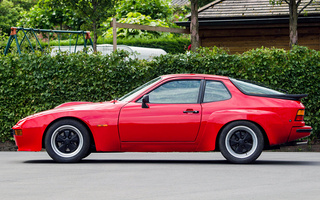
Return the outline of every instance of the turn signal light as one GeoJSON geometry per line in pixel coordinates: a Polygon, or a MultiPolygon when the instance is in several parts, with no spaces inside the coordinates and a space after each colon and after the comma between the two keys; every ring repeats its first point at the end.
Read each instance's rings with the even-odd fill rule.
{"type": "Polygon", "coordinates": [[[303,121],[304,120],[304,116],[305,110],[298,110],[295,121],[303,121]]]}
{"type": "Polygon", "coordinates": [[[20,129],[15,129],[14,132],[15,130],[15,135],[18,136],[22,136],[22,130],[20,129]]]}

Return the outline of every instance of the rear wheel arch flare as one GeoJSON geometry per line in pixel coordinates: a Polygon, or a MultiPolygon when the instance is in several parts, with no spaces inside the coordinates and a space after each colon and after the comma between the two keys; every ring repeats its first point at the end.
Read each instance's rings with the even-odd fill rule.
{"type": "Polygon", "coordinates": [[[64,117],[56,119],[49,124],[46,128],[42,137],[42,148],[45,148],[45,139],[48,129],[54,124],[59,121],[64,120],[73,120],[77,121],[86,127],[86,128],[89,133],[90,137],[91,145],[94,145],[95,147],[95,143],[92,132],[87,124],[78,118],[72,117],[64,117]]]}
{"type": "Polygon", "coordinates": [[[264,138],[264,142],[265,148],[269,146],[270,146],[269,140],[267,135],[264,129],[257,123],[253,121],[247,120],[234,120],[236,121],[231,121],[226,124],[220,129],[216,138],[215,145],[216,143],[215,150],[220,150],[219,144],[219,140],[221,133],[226,126],[231,123],[236,122],[243,121],[250,122],[257,126],[260,130],[262,133],[264,138]]]}

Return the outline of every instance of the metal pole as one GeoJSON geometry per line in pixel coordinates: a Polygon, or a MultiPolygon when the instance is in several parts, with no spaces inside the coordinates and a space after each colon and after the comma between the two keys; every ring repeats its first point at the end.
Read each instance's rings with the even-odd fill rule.
{"type": "MultiPolygon", "coordinates": [[[[28,32],[31,32],[31,36],[33,34],[36,39],[37,43],[40,47],[41,51],[43,51],[43,48],[35,32],[47,32],[56,33],[58,34],[59,42],[59,51],[61,51],[60,46],[60,33],[67,33],[71,34],[69,40],[70,38],[69,46],[70,44],[70,54],[71,52],[71,38],[72,34],[77,34],[77,38],[74,52],[76,53],[76,49],[79,36],[79,34],[83,34],[84,44],[85,49],[87,46],[87,42],[88,38],[93,49],[93,44],[92,40],[90,36],[90,32],[80,31],[70,31],[58,30],[38,29],[27,28],[19,27],[11,27],[11,31],[9,39],[4,52],[4,55],[8,55],[7,54],[14,39],[15,39],[17,46],[19,54],[21,54],[21,50],[20,48],[26,37],[33,52],[35,52],[35,51],[28,36],[27,37],[28,32]],[[23,30],[24,36],[22,40],[19,45],[18,39],[16,35],[19,30],[23,30]]],[[[48,46],[50,46],[50,35],[49,38],[48,42],[49,42],[48,46]]],[[[87,52],[87,50],[84,51],[87,52]]]]}
{"type": "Polygon", "coordinates": [[[24,36],[20,43],[20,47],[21,46],[25,38],[25,33],[24,36]]]}
{"type": "Polygon", "coordinates": [[[75,46],[74,53],[76,53],[76,50],[78,39],[79,34],[77,34],[76,42],[75,46]]]}
{"type": "Polygon", "coordinates": [[[23,29],[27,31],[31,31],[42,32],[47,32],[62,33],[76,33],[80,34],[84,32],[82,31],[75,31],[59,30],[43,29],[35,29],[31,28],[15,27],[11,27],[14,28],[17,30],[21,30],[23,29]]]}
{"type": "Polygon", "coordinates": [[[35,37],[40,47],[41,51],[43,51],[42,47],[39,40],[38,39],[34,31],[35,30],[37,29],[33,29],[31,30],[35,37]]]}
{"type": "Polygon", "coordinates": [[[69,39],[69,52],[71,55],[71,38],[72,34],[70,34],[69,39]]]}
{"type": "MultiPolygon", "coordinates": [[[[28,39],[26,40],[28,41],[31,48],[33,52],[35,52],[29,39],[25,31],[22,29],[23,32],[25,36],[23,37],[28,39]]],[[[20,47],[22,43],[21,41],[20,45],[20,47]]]]}
{"type": "Polygon", "coordinates": [[[21,54],[20,46],[18,40],[17,35],[14,35],[14,36],[18,50],[20,56],[21,54]]]}
{"type": "Polygon", "coordinates": [[[13,35],[10,35],[9,39],[4,52],[4,55],[6,55],[9,49],[9,47],[10,47],[13,40],[13,35]]]}
{"type": "Polygon", "coordinates": [[[87,42],[87,41],[85,37],[85,33],[83,31],[84,44],[84,49],[87,54],[86,46],[87,42]]]}
{"type": "Polygon", "coordinates": [[[91,38],[90,33],[88,30],[86,33],[86,39],[85,37],[87,43],[88,38],[93,49],[93,43],[91,38]]]}
{"type": "Polygon", "coordinates": [[[61,52],[60,47],[60,34],[58,34],[58,40],[59,50],[59,54],[61,52]]]}

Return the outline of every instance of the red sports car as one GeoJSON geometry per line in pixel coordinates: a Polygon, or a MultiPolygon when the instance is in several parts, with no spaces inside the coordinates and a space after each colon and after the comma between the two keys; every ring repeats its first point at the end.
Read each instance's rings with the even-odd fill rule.
{"type": "Polygon", "coordinates": [[[180,74],[176,75],[166,75],[156,78],[118,99],[108,102],[95,103],[87,102],[71,102],[60,105],[53,109],[35,114],[22,119],[10,130],[14,136],[19,151],[39,151],[44,147],[53,160],[60,162],[78,162],[92,152],[194,152],[219,150],[227,160],[233,163],[249,163],[255,161],[264,149],[308,136],[313,129],[309,126],[305,126],[304,117],[304,107],[299,100],[307,95],[285,94],[265,87],[239,80],[221,76],[194,74],[180,74]]]}

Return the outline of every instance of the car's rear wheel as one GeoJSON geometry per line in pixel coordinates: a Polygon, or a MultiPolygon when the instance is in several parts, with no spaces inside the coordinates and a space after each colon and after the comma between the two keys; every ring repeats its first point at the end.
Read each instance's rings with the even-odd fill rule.
{"type": "Polygon", "coordinates": [[[222,131],[219,140],[219,144],[220,150],[222,154],[229,162],[236,163],[250,163],[256,160],[260,155],[264,147],[264,138],[262,133],[260,129],[254,124],[250,122],[246,121],[238,121],[228,124],[222,131]]]}
{"type": "Polygon", "coordinates": [[[45,139],[45,144],[47,152],[52,159],[58,162],[77,162],[86,156],[89,152],[90,142],[90,138],[89,133],[85,126],[78,121],[69,119],[58,121],[51,126],[48,130],[45,139]]]}

